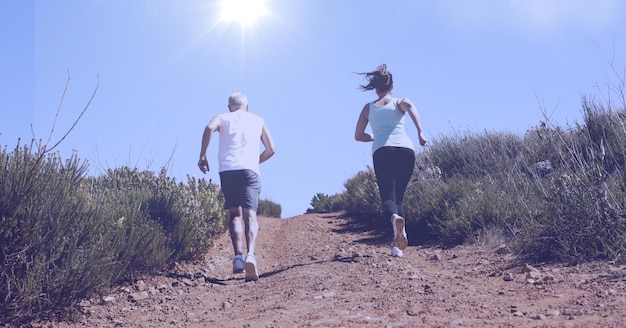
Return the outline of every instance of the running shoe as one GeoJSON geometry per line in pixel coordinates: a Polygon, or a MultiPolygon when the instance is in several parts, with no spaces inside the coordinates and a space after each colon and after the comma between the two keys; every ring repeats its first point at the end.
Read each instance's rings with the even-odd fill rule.
{"type": "Polygon", "coordinates": [[[403,251],[398,248],[399,247],[393,246],[392,247],[391,252],[391,256],[394,257],[402,257],[403,255],[403,251]]]}
{"type": "Polygon", "coordinates": [[[260,278],[259,277],[257,269],[257,264],[254,255],[248,254],[245,261],[245,281],[256,281],[260,278]]]}
{"type": "Polygon", "coordinates": [[[244,273],[245,265],[244,259],[243,255],[236,255],[233,260],[233,274],[237,274],[244,273]]]}
{"type": "Polygon", "coordinates": [[[400,216],[394,214],[393,219],[394,235],[394,243],[400,250],[404,250],[408,245],[408,241],[406,232],[405,227],[405,219],[400,216]]]}

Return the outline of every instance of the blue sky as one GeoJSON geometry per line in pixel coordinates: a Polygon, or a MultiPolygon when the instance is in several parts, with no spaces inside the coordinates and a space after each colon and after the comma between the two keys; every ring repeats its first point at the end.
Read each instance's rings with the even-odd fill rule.
{"type": "MultiPolygon", "coordinates": [[[[284,218],[306,212],[315,193],[333,194],[343,191],[343,183],[371,163],[370,144],[355,142],[353,136],[355,123],[363,104],[374,99],[374,93],[357,90],[363,79],[352,73],[372,70],[386,62],[395,82],[394,96],[408,96],[419,108],[426,136],[430,139],[455,131],[506,131],[520,134],[543,121],[542,107],[558,125],[581,121],[581,97],[585,95],[604,101],[609,95],[608,84],[617,82],[609,64],[622,73],[626,66],[626,2],[615,0],[339,0],[266,0],[267,14],[248,26],[219,20],[220,0],[136,0],[42,1],[7,0],[0,2],[0,112],[0,144],[13,148],[19,138],[30,141],[33,130],[36,137],[47,141],[69,73],[72,78],[51,140],[57,141],[82,111],[99,81],[98,92],[81,121],[57,149],[65,159],[76,149],[78,157],[88,161],[91,175],[124,165],[157,171],[164,165],[179,182],[187,182],[187,175],[203,176],[196,165],[204,126],[214,115],[226,111],[227,96],[238,90],[249,96],[250,110],[264,117],[277,146],[278,153],[261,167],[263,188],[262,197],[281,204],[284,218]]],[[[219,182],[216,142],[209,147],[208,159],[212,169],[205,177],[219,182]]],[[[411,125],[408,131],[417,145],[417,133],[411,125]]]]}

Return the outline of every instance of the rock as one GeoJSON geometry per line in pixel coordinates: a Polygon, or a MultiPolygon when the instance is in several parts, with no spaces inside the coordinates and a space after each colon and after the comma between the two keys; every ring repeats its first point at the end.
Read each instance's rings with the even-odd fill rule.
{"type": "Polygon", "coordinates": [[[116,302],[116,298],[114,296],[110,296],[110,295],[102,298],[103,303],[106,304],[112,304],[116,302]]]}
{"type": "Polygon", "coordinates": [[[553,309],[555,310],[548,310],[546,313],[546,315],[552,317],[556,317],[560,316],[560,311],[557,309],[553,309]]]}
{"type": "Polygon", "coordinates": [[[331,298],[335,296],[335,292],[333,291],[327,291],[329,292],[325,292],[322,294],[323,298],[331,298]]]}
{"type": "Polygon", "coordinates": [[[503,244],[496,248],[495,253],[499,255],[505,255],[510,254],[512,253],[510,249],[507,245],[503,244]]]}
{"type": "Polygon", "coordinates": [[[614,307],[626,304],[626,297],[618,297],[611,303],[609,304],[614,307]]]}
{"type": "Polygon", "coordinates": [[[524,268],[522,270],[523,273],[535,272],[539,272],[541,271],[528,264],[525,264],[524,268]]]}
{"type": "Polygon", "coordinates": [[[526,278],[528,279],[541,280],[543,276],[542,275],[540,272],[531,271],[526,274],[526,278]]]}
{"type": "Polygon", "coordinates": [[[196,284],[193,281],[187,278],[183,278],[182,280],[183,284],[185,284],[187,286],[193,286],[196,284]]]}
{"type": "Polygon", "coordinates": [[[407,309],[407,314],[410,316],[417,316],[425,313],[425,311],[422,305],[420,304],[416,304],[411,306],[407,309]]]}
{"type": "Polygon", "coordinates": [[[441,259],[442,259],[440,254],[438,253],[436,253],[432,255],[429,258],[429,260],[434,261],[441,261],[441,259]]]}
{"type": "Polygon", "coordinates": [[[136,302],[139,301],[143,300],[149,297],[149,295],[146,291],[142,291],[142,292],[133,293],[129,294],[129,300],[136,302]]]}
{"type": "Polygon", "coordinates": [[[531,319],[538,320],[545,320],[546,318],[547,317],[543,314],[534,314],[530,316],[531,319]]]}
{"type": "Polygon", "coordinates": [[[139,280],[139,282],[138,280],[135,286],[138,291],[142,291],[146,290],[146,285],[144,281],[143,280],[139,280]]]}

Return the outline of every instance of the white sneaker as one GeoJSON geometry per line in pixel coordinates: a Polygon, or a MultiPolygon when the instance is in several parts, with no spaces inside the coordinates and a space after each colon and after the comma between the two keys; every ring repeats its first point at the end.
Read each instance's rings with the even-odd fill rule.
{"type": "Polygon", "coordinates": [[[403,255],[403,251],[398,248],[399,247],[393,246],[392,245],[391,256],[394,257],[402,257],[403,255]]]}
{"type": "Polygon", "coordinates": [[[394,245],[401,250],[404,250],[408,245],[408,241],[406,232],[405,227],[405,219],[395,213],[392,218],[392,221],[394,229],[394,245]]]}
{"type": "Polygon", "coordinates": [[[254,255],[248,254],[245,261],[245,281],[256,281],[260,278],[259,277],[257,269],[257,264],[254,255]]]}
{"type": "Polygon", "coordinates": [[[233,274],[235,274],[244,273],[245,269],[244,264],[244,259],[243,255],[236,255],[233,260],[233,274]]]}

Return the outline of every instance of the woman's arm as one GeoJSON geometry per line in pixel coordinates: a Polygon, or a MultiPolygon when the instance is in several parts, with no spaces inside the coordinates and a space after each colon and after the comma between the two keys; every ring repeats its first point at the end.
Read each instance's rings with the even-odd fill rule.
{"type": "Polygon", "coordinates": [[[355,134],[355,141],[370,142],[374,140],[373,136],[365,132],[368,122],[368,115],[369,107],[367,103],[363,108],[360,114],[356,125],[355,134]]]}
{"type": "Polygon", "coordinates": [[[399,103],[399,107],[403,112],[407,112],[411,118],[417,130],[418,134],[419,141],[421,146],[425,146],[427,142],[423,135],[420,117],[416,106],[407,98],[402,98],[399,103]]]}

